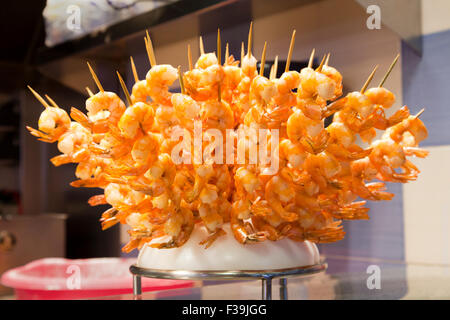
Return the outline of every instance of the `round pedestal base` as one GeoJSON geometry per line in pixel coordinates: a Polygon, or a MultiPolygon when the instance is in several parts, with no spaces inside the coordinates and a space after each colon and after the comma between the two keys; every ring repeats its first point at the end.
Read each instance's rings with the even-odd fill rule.
{"type": "Polygon", "coordinates": [[[173,270],[269,270],[291,268],[316,265],[320,263],[319,252],[315,244],[307,241],[303,242],[296,242],[289,239],[284,239],[274,242],[269,240],[260,243],[243,245],[235,240],[228,224],[223,227],[227,235],[219,237],[207,250],[198,243],[207,237],[207,232],[205,228],[200,226],[196,226],[189,240],[181,248],[165,249],[157,249],[145,246],[141,249],[137,263],[137,267],[149,269],[173,270]]]}

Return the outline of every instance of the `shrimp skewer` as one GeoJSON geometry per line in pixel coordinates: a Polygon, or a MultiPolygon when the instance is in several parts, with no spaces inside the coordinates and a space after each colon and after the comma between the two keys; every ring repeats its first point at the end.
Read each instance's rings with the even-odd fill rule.
{"type": "Polygon", "coordinates": [[[29,86],[28,87],[30,90],[46,109],[41,113],[38,124],[39,131],[28,126],[26,127],[31,134],[36,137],[41,141],[45,142],[52,143],[58,140],[64,133],[68,131],[71,124],[71,120],[66,111],[58,107],[52,107],[35,91],[29,86]]]}

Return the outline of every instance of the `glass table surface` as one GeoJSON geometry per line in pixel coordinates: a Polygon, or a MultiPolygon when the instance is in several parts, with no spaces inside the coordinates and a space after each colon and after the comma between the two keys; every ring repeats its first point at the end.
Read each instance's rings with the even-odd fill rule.
{"type": "MultiPolygon", "coordinates": [[[[329,266],[327,272],[305,277],[288,279],[288,300],[310,300],[331,299],[338,300],[361,299],[386,299],[390,300],[407,299],[450,299],[450,265],[421,264],[407,263],[399,261],[352,257],[327,256],[326,260],[329,266]]],[[[190,288],[150,292],[143,292],[142,300],[248,300],[261,300],[261,281],[255,280],[253,281],[196,281],[194,287],[190,288]]],[[[95,299],[111,299],[124,300],[135,299],[131,293],[126,295],[102,297],[95,299]]],[[[274,300],[279,299],[279,281],[274,279],[272,291],[274,300]]]]}

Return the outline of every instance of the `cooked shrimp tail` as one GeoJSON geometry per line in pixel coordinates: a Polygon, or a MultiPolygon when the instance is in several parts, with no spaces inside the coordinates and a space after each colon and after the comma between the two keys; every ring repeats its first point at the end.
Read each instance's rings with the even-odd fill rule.
{"type": "Polygon", "coordinates": [[[98,194],[100,195],[96,195],[89,198],[88,203],[91,206],[95,206],[107,204],[106,198],[104,194],[98,194]]]}

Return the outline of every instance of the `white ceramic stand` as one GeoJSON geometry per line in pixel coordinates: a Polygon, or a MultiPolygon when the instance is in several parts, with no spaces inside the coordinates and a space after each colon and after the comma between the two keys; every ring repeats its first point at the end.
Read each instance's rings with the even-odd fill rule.
{"type": "Polygon", "coordinates": [[[157,249],[145,246],[141,249],[137,263],[138,267],[150,269],[177,270],[267,270],[291,268],[296,267],[316,265],[320,262],[319,252],[316,245],[308,241],[302,242],[296,242],[286,238],[278,241],[265,241],[260,243],[243,245],[236,241],[230,229],[229,224],[223,226],[227,235],[219,237],[207,250],[198,243],[207,237],[207,230],[203,227],[197,226],[189,239],[182,247],[170,249],[157,249]]]}
{"type": "Polygon", "coordinates": [[[208,235],[204,227],[197,227],[186,244],[179,248],[169,249],[156,249],[146,246],[140,251],[137,263],[129,268],[133,276],[133,292],[135,299],[140,299],[142,294],[141,285],[141,277],[173,279],[209,280],[222,279],[262,279],[262,299],[267,300],[272,299],[272,279],[280,278],[280,299],[287,299],[287,277],[308,275],[324,271],[327,267],[326,263],[320,262],[319,252],[315,244],[308,242],[296,242],[286,239],[274,242],[268,241],[253,245],[242,245],[234,239],[229,226],[224,226],[227,235],[217,239],[210,248],[206,249],[198,244],[208,235]]]}

